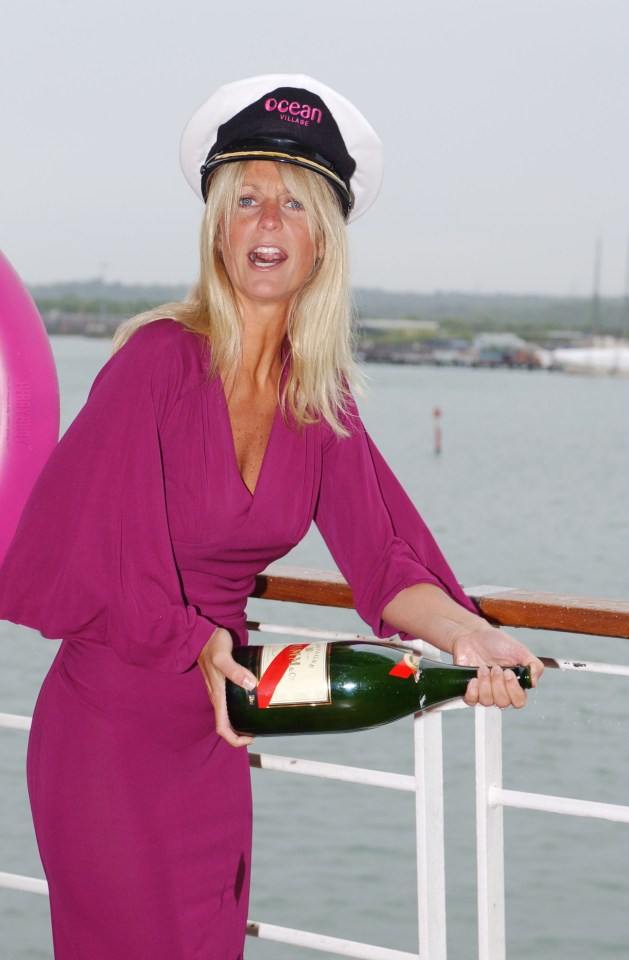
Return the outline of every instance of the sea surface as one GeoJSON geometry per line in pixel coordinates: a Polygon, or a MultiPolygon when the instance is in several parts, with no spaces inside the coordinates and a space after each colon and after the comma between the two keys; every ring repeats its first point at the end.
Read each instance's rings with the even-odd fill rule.
{"type": "MultiPolygon", "coordinates": [[[[359,403],[367,426],[430,525],[460,580],[467,585],[490,584],[592,596],[629,598],[629,379],[575,376],[546,372],[368,366],[366,391],[359,403]],[[441,409],[442,453],[434,453],[434,408],[441,409]]],[[[411,795],[256,770],[254,774],[255,834],[251,919],[412,951],[417,951],[414,815],[411,795]]],[[[507,910],[507,954],[510,960],[602,960],[629,956],[629,826],[533,812],[505,811],[507,910]]],[[[549,670],[525,710],[504,713],[505,787],[613,803],[629,803],[629,680],[549,670]]],[[[449,957],[457,960],[477,956],[473,742],[473,711],[459,710],[444,714],[446,866],[449,957]]],[[[412,774],[412,724],[402,722],[361,734],[259,740],[253,749],[412,774]]],[[[0,729],[0,870],[43,877],[33,836],[23,774],[26,734],[0,729]]],[[[29,714],[57,644],[24,629],[0,623],[0,712],[29,714]]],[[[9,960],[52,960],[47,898],[0,889],[0,956],[9,960]]],[[[81,407],[92,379],[109,354],[107,341],[67,337],[52,341],[61,381],[63,430],[81,407]]],[[[518,630],[518,634],[541,655],[628,663],[629,642],[518,630]]],[[[251,620],[363,630],[355,614],[252,600],[249,611],[251,620]]],[[[278,960],[318,956],[311,951],[248,938],[247,960],[278,960]]],[[[334,569],[316,531],[286,561],[295,565],[334,569]]]]}

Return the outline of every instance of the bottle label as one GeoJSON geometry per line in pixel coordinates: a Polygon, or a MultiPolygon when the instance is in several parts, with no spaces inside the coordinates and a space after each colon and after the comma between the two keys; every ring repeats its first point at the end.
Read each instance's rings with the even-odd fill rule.
{"type": "Polygon", "coordinates": [[[303,704],[325,704],[331,701],[328,663],[330,644],[318,642],[306,644],[272,644],[262,647],[260,661],[260,676],[257,689],[258,707],[292,706],[303,704]]]}

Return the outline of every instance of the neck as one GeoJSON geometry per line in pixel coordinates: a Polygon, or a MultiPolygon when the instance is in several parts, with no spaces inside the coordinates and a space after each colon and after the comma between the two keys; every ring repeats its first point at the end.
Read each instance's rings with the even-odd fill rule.
{"type": "Polygon", "coordinates": [[[245,310],[243,317],[243,348],[242,361],[237,376],[250,380],[259,387],[264,387],[271,381],[276,388],[281,366],[281,350],[287,331],[288,310],[283,306],[278,309],[273,305],[257,306],[255,310],[245,310]]]}

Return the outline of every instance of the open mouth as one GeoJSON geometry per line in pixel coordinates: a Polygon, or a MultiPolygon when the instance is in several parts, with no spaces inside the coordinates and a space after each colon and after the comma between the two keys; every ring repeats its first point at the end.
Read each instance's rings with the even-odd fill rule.
{"type": "Polygon", "coordinates": [[[256,266],[261,267],[271,267],[284,262],[287,258],[287,254],[275,246],[259,246],[251,250],[248,256],[249,260],[256,266]]]}

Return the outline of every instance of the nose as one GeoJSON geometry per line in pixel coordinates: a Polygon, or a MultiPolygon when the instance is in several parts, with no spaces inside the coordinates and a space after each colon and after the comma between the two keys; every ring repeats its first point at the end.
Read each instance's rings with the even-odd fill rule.
{"type": "Polygon", "coordinates": [[[282,224],[281,211],[279,201],[272,199],[267,199],[262,203],[260,213],[259,224],[262,229],[273,230],[280,228],[282,224]]]}

